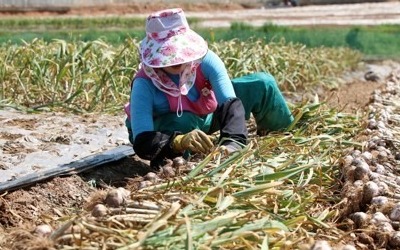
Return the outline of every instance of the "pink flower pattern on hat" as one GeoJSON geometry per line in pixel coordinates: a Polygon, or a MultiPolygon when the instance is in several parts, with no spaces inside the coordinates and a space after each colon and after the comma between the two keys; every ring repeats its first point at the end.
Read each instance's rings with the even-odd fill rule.
{"type": "Polygon", "coordinates": [[[198,34],[189,28],[187,21],[182,9],[177,8],[162,11],[151,14],[147,20],[146,27],[147,37],[140,42],[140,52],[142,61],[145,65],[156,68],[165,67],[194,61],[203,57],[207,53],[208,49],[206,41],[198,34]],[[168,29],[164,27],[172,27],[168,29]]]}
{"type": "Polygon", "coordinates": [[[160,65],[161,63],[161,62],[160,58],[153,58],[150,62],[151,65],[160,65]]]}
{"type": "Polygon", "coordinates": [[[160,51],[159,52],[164,56],[170,56],[176,53],[177,52],[177,48],[176,50],[175,46],[167,45],[169,46],[167,46],[160,48],[160,51]]]}
{"type": "Polygon", "coordinates": [[[143,53],[143,57],[149,57],[150,52],[151,54],[151,49],[148,48],[147,47],[143,53]]]}
{"type": "Polygon", "coordinates": [[[193,50],[195,49],[189,48],[184,48],[186,49],[182,49],[182,54],[186,57],[191,57],[197,52],[193,50]]]}

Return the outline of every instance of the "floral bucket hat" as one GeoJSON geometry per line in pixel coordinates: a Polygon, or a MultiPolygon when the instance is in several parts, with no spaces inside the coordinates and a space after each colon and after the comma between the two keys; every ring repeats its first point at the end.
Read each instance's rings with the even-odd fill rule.
{"type": "Polygon", "coordinates": [[[142,61],[145,65],[154,68],[161,68],[190,62],[201,58],[206,54],[208,49],[206,41],[202,37],[192,30],[190,28],[183,11],[181,8],[176,8],[159,11],[151,14],[146,21],[146,37],[140,42],[140,53],[142,61]]]}

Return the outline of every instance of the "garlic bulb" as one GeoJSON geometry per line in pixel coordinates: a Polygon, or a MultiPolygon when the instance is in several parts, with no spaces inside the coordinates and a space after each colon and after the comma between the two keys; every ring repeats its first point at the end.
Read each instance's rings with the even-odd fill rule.
{"type": "Polygon", "coordinates": [[[375,197],[379,195],[379,189],[378,185],[374,182],[373,181],[369,181],[364,185],[363,190],[363,201],[366,203],[370,203],[373,197],[375,197]]]}
{"type": "Polygon", "coordinates": [[[151,181],[149,182],[156,183],[159,179],[159,178],[157,174],[153,172],[151,172],[147,173],[144,177],[144,180],[151,181]]]}
{"type": "Polygon", "coordinates": [[[359,228],[361,228],[368,223],[369,219],[367,214],[363,212],[357,212],[350,215],[350,219],[354,222],[356,227],[359,228]]]}
{"type": "Polygon", "coordinates": [[[397,231],[393,233],[389,241],[389,245],[394,248],[396,248],[396,249],[400,247],[400,232],[398,231],[397,231]]]}
{"type": "Polygon", "coordinates": [[[392,210],[389,215],[389,218],[394,221],[400,221],[400,204],[397,204],[392,210]]]}
{"type": "Polygon", "coordinates": [[[97,204],[93,209],[91,214],[93,215],[91,216],[97,217],[101,217],[106,215],[107,213],[107,209],[105,205],[101,204],[97,204]]]}
{"type": "Polygon", "coordinates": [[[34,233],[42,237],[47,237],[53,232],[53,228],[49,225],[45,224],[43,224],[36,226],[36,227],[34,231],[34,233]]]}
{"type": "Polygon", "coordinates": [[[365,162],[363,161],[359,161],[356,166],[355,170],[354,171],[354,176],[355,180],[361,180],[368,179],[368,178],[370,171],[369,165],[365,162]]]}
{"type": "Polygon", "coordinates": [[[124,204],[125,202],[128,198],[130,194],[131,193],[127,190],[121,187],[119,188],[113,189],[108,192],[105,200],[106,204],[111,207],[118,207],[124,204]]]}
{"type": "Polygon", "coordinates": [[[150,181],[146,180],[142,181],[141,181],[139,185],[139,189],[143,189],[147,187],[151,186],[154,184],[150,181]]]}

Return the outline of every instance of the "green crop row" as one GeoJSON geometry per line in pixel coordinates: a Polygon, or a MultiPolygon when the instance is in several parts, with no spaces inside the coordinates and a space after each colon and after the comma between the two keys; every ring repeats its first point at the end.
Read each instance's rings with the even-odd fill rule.
{"type": "MultiPolygon", "coordinates": [[[[203,28],[197,27],[198,19],[191,18],[189,21],[192,27],[208,40],[212,42],[239,39],[245,41],[250,38],[257,38],[264,39],[268,42],[279,41],[283,39],[288,42],[304,44],[308,47],[346,47],[360,51],[367,58],[383,58],[400,59],[400,25],[356,26],[343,26],[323,27],[319,26],[295,27],[278,26],[267,23],[260,27],[255,27],[242,23],[232,23],[230,28],[203,28]]],[[[127,38],[141,39],[144,35],[144,18],[132,17],[114,17],[92,18],[71,17],[53,18],[19,18],[0,19],[0,43],[21,44],[25,41],[30,42],[34,39],[42,39],[49,42],[55,39],[70,41],[92,41],[100,39],[112,44],[123,44],[127,38]]]]}
{"type": "MultiPolygon", "coordinates": [[[[120,45],[113,45],[101,40],[86,42],[68,42],[64,40],[55,40],[48,42],[39,39],[20,45],[7,44],[0,47],[0,75],[1,83],[0,98],[2,106],[12,106],[30,110],[51,109],[55,108],[77,112],[86,112],[101,111],[110,112],[119,111],[123,105],[129,98],[129,88],[132,77],[139,67],[138,48],[138,41],[134,39],[128,39],[120,45]]],[[[338,82],[333,78],[338,74],[346,69],[354,68],[361,58],[361,54],[356,51],[344,48],[337,49],[327,48],[308,48],[302,44],[287,43],[283,41],[276,43],[267,43],[263,40],[251,39],[244,41],[238,39],[225,42],[209,43],[210,48],[219,54],[225,62],[231,77],[235,77],[252,72],[261,71],[269,72],[276,77],[283,91],[289,92],[309,89],[318,85],[333,86],[338,82]]]]}

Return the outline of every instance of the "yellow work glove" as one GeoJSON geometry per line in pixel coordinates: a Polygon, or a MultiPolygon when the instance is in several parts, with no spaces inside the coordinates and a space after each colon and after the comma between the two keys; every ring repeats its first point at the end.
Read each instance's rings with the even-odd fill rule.
{"type": "Polygon", "coordinates": [[[183,135],[178,135],[174,138],[172,143],[172,147],[175,152],[182,152],[186,150],[190,150],[190,151],[195,153],[199,152],[204,153],[209,153],[213,146],[214,146],[209,136],[201,130],[195,129],[188,133],[183,135]]]}

